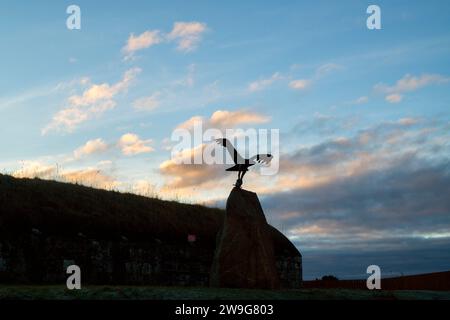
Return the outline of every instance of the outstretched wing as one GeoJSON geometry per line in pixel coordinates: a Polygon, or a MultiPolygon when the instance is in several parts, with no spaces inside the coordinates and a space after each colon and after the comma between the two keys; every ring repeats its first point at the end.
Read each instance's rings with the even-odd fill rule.
{"type": "Polygon", "coordinates": [[[243,164],[245,161],[237,151],[229,140],[228,140],[224,138],[222,139],[216,139],[215,141],[220,145],[227,149],[228,152],[232,158],[235,164],[243,164]]]}
{"type": "Polygon", "coordinates": [[[267,165],[268,164],[272,161],[273,157],[271,154],[258,154],[258,155],[251,157],[250,160],[251,162],[256,163],[267,165]]]}

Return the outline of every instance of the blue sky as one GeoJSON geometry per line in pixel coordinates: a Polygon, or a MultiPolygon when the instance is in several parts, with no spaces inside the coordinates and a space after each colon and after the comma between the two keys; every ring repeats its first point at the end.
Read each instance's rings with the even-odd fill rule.
{"type": "Polygon", "coordinates": [[[281,170],[277,177],[267,178],[247,175],[248,187],[259,193],[271,223],[279,227],[305,251],[305,277],[314,277],[326,272],[349,276],[347,265],[330,271],[315,258],[307,268],[308,257],[320,256],[330,242],[339,244],[331,256],[342,262],[342,253],[352,248],[363,255],[357,258],[363,266],[368,260],[352,241],[328,230],[357,230],[357,238],[370,251],[370,240],[384,244],[376,250],[377,257],[391,269],[414,272],[442,270],[450,264],[450,256],[420,266],[391,266],[393,252],[443,247],[450,248],[450,205],[443,197],[433,198],[433,187],[424,189],[422,179],[413,190],[407,178],[422,172],[436,172],[435,176],[424,173],[425,180],[434,177],[439,180],[429,184],[448,188],[450,184],[448,163],[450,83],[450,3],[446,1],[354,1],[228,1],[220,3],[209,1],[39,1],[3,1],[0,5],[0,35],[3,42],[0,63],[0,144],[2,148],[0,170],[20,176],[34,176],[83,182],[90,185],[144,193],[149,189],[165,197],[191,202],[219,203],[225,199],[234,178],[222,172],[223,167],[200,171],[196,168],[176,168],[170,161],[170,137],[174,129],[196,116],[212,124],[221,111],[244,126],[280,129],[281,170]],[[324,208],[286,200],[287,196],[301,199],[306,194],[317,196],[342,184],[354,193],[337,196],[338,204],[324,208]],[[378,223],[386,218],[382,212],[388,211],[391,217],[406,217],[398,207],[418,198],[424,200],[409,209],[411,224],[406,225],[396,218],[387,226],[378,223]],[[371,3],[381,7],[382,30],[368,30],[366,8],[371,3]],[[81,30],[68,30],[66,9],[71,3],[81,7],[81,30]],[[368,228],[375,225],[397,235],[408,244],[407,250],[391,246],[385,235],[368,228]],[[404,185],[392,185],[392,192],[398,192],[396,205],[382,189],[392,176],[404,178],[404,185]],[[355,208],[351,199],[358,190],[368,190],[363,194],[365,206],[355,208]],[[361,211],[381,215],[368,223],[351,217],[364,215],[361,211]],[[367,176],[386,177],[379,185],[367,185],[367,176]],[[427,202],[433,209],[424,213],[427,202]],[[191,169],[195,175],[182,176],[191,169]]]}

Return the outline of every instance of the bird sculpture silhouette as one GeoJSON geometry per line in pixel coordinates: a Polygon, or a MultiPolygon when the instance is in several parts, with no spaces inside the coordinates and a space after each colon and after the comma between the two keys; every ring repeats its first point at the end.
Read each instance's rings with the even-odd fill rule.
{"type": "Polygon", "coordinates": [[[224,139],[216,139],[215,141],[226,149],[232,158],[235,165],[225,170],[228,171],[238,171],[238,178],[236,182],[235,186],[239,188],[243,185],[243,178],[248,170],[248,168],[256,164],[268,164],[272,161],[273,157],[271,154],[258,154],[248,159],[243,158],[237,151],[234,147],[232,143],[227,139],[223,138],[224,139]]]}

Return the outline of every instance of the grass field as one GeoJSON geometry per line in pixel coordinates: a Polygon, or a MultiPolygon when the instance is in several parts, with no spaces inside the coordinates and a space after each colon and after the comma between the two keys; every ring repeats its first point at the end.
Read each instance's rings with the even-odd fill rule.
{"type": "Polygon", "coordinates": [[[80,290],[70,291],[61,286],[0,286],[0,300],[185,300],[244,300],[248,299],[267,300],[450,300],[450,291],[415,291],[411,290],[395,291],[382,290],[376,291],[349,289],[316,289],[282,290],[273,291],[265,290],[226,289],[206,288],[167,287],[93,286],[84,287],[80,290]]]}

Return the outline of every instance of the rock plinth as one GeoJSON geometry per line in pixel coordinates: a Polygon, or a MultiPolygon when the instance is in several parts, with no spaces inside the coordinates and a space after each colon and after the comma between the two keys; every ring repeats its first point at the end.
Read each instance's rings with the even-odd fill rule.
{"type": "Polygon", "coordinates": [[[210,277],[210,285],[214,287],[245,288],[276,289],[280,286],[279,276],[277,271],[272,236],[258,198],[255,193],[238,188],[234,188],[228,198],[226,206],[226,215],[222,229],[218,235],[217,244],[210,277]]]}

